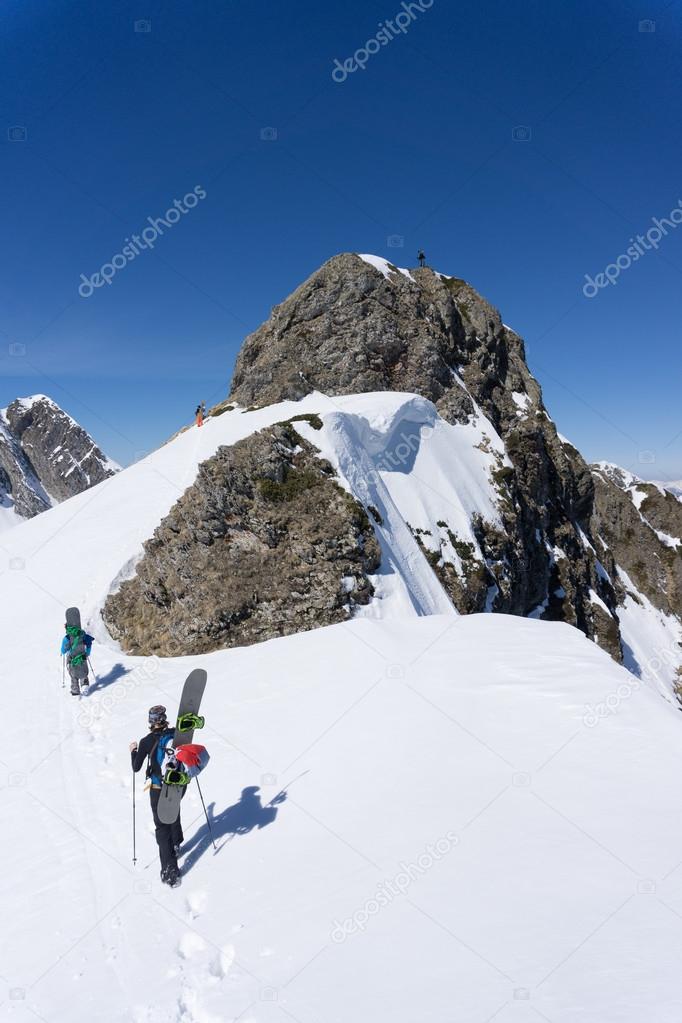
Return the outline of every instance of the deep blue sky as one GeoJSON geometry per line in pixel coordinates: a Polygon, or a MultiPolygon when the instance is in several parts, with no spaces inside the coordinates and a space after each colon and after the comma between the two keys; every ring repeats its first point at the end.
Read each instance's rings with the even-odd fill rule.
{"type": "Polygon", "coordinates": [[[228,2],[5,0],[0,58],[3,240],[1,269],[0,406],[20,394],[47,392],[85,425],[110,454],[125,464],[187,422],[198,400],[214,401],[226,393],[239,344],[299,282],[331,255],[346,250],[374,252],[410,267],[420,245],[434,268],[469,280],[527,340],[529,361],[559,428],[591,459],[614,460],[647,477],[682,477],[680,390],[680,296],[682,292],[682,226],[590,300],[581,293],[586,273],[597,274],[682,200],[682,140],[680,131],[682,4],[659,0],[438,0],[341,84],[332,80],[333,61],[347,59],[402,9],[399,0],[228,2]],[[89,299],[78,297],[80,274],[92,275],[148,223],[199,184],[207,197],[89,299]],[[151,19],[151,32],[134,31],[135,19],[151,19]],[[530,128],[530,140],[514,140],[517,126],[530,128]],[[404,237],[404,249],[387,246],[391,234],[404,237]],[[655,32],[639,31],[641,19],[655,20],[655,32]],[[266,127],[276,128],[276,141],[260,138],[266,127]]]}

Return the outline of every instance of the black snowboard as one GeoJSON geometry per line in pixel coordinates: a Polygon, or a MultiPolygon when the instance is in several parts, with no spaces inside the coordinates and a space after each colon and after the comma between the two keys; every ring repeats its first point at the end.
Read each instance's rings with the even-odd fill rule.
{"type": "Polygon", "coordinates": [[[65,619],[66,626],[81,628],[81,618],[79,609],[76,607],[71,607],[66,610],[65,619]]]}
{"type": "MultiPolygon", "coordinates": [[[[178,712],[178,719],[187,713],[198,714],[207,679],[207,672],[202,669],[195,669],[188,676],[184,685],[178,712]]],[[[181,801],[185,786],[168,785],[164,783],[160,794],[157,813],[161,823],[172,824],[177,820],[180,810],[181,801]]],[[[181,745],[192,743],[194,728],[184,731],[180,731],[176,728],[172,746],[177,749],[181,745]]]]}

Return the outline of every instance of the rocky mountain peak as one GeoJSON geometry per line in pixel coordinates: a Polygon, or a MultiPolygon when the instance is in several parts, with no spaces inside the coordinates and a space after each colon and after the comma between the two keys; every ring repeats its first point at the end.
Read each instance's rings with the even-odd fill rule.
{"type": "MultiPolygon", "coordinates": [[[[478,538],[489,577],[464,595],[460,588],[450,594],[462,610],[492,610],[566,620],[576,625],[619,658],[623,655],[617,608],[625,593],[617,572],[616,552],[632,563],[609,525],[608,487],[612,509],[616,492],[622,506],[621,527],[627,526],[630,548],[643,531],[648,545],[658,545],[655,573],[636,572],[644,591],[656,595],[652,602],[679,616],[682,606],[661,594],[662,587],[677,580],[678,548],[669,548],[662,529],[643,519],[631,502],[636,479],[614,466],[588,467],[578,451],[558,434],[544,405],[540,386],[528,370],[522,338],[504,322],[497,310],[466,281],[428,268],[403,269],[377,256],[344,253],[329,260],[271,312],[270,318],[246,339],[235,365],[231,400],[246,406],[261,406],[287,398],[296,399],[315,390],[331,395],[388,390],[415,392],[433,401],[441,417],[451,423],[469,423],[484,414],[502,438],[513,467],[499,487],[505,528],[496,535],[479,523],[478,538]],[[498,588],[494,599],[489,598],[492,581],[498,588]],[[603,534],[608,533],[615,547],[610,549],[603,534]]],[[[651,516],[677,530],[675,509],[656,492],[647,495],[651,516]]]]}
{"type": "Polygon", "coordinates": [[[401,269],[378,257],[346,253],[331,258],[279,305],[275,306],[269,319],[245,341],[236,363],[231,398],[244,405],[264,405],[287,399],[297,399],[315,389],[331,395],[384,390],[413,391],[437,403],[458,386],[452,374],[463,370],[490,380],[509,377],[510,390],[515,390],[535,401],[539,398],[526,371],[522,339],[503,325],[498,311],[462,280],[441,274],[429,268],[401,269]]]}
{"type": "MultiPolygon", "coordinates": [[[[278,403],[299,400],[306,413],[225,447],[203,465],[196,482],[149,539],[133,574],[107,602],[104,615],[111,631],[130,651],[183,653],[257,641],[353,616],[378,586],[374,614],[386,596],[385,579],[397,574],[405,583],[406,601],[420,613],[442,613],[441,597],[462,614],[489,611],[571,623],[634,671],[647,657],[631,637],[643,633],[638,615],[669,615],[657,623],[676,646],[682,612],[681,501],[611,465],[588,466],[576,448],[558,434],[526,362],[523,340],[466,281],[427,268],[403,269],[377,256],[346,253],[331,258],[277,307],[261,327],[245,339],[235,367],[230,399],[212,410],[212,415],[287,415],[278,403]],[[361,507],[340,503],[337,487],[318,477],[331,458],[341,485],[361,507]],[[192,596],[201,594],[201,616],[192,596]]],[[[679,661],[679,649],[671,652],[671,671],[679,661]]]]}
{"type": "Polygon", "coordinates": [[[29,518],[111,476],[119,467],[103,453],[87,432],[49,397],[39,394],[24,398],[18,398],[0,413],[0,491],[4,504],[11,505],[18,516],[29,518]]]}

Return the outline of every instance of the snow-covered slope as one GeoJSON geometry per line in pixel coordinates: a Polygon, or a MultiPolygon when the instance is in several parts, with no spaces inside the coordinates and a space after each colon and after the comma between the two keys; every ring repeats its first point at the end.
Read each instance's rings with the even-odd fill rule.
{"type": "Polygon", "coordinates": [[[183,434],[147,459],[8,533],[2,543],[11,570],[1,574],[3,711],[10,723],[3,741],[3,833],[8,836],[0,885],[5,937],[0,985],[0,1018],[58,1023],[268,1023],[281,1020],[392,1023],[442,1023],[443,1019],[617,1023],[678,1019],[682,937],[682,835],[675,782],[682,769],[681,715],[646,682],[635,679],[573,627],[506,616],[457,616],[434,588],[431,569],[402,522],[433,533],[446,509],[464,531],[470,512],[495,516],[494,493],[486,484],[487,455],[464,431],[438,421],[429,402],[405,394],[328,400],[318,395],[251,413],[231,412],[183,434]],[[143,542],[215,448],[277,420],[312,411],[323,414],[324,428],[313,437],[356,493],[370,497],[386,523],[381,535],[390,566],[368,618],[243,649],[165,661],[124,656],[104,633],[97,612],[117,577],[129,572],[143,542]],[[213,757],[202,779],[218,850],[214,854],[194,787],[184,802],[186,878],[180,890],[161,888],[148,803],[137,783],[138,864],[131,863],[131,777],[127,742],[144,733],[147,707],[161,700],[173,710],[186,672],[197,665],[208,669],[205,741],[213,757]],[[97,640],[92,656],[99,680],[88,698],[77,702],[61,687],[58,650],[65,606],[77,603],[97,640]],[[458,485],[451,489],[452,465],[435,477],[446,456],[456,463],[458,485]],[[400,433],[414,440],[397,465],[400,433]]]}
{"type": "MultiPolygon", "coordinates": [[[[326,411],[321,432],[302,422],[296,428],[329,459],[343,482],[361,503],[378,511],[380,522],[374,526],[383,548],[382,575],[374,580],[377,598],[366,613],[371,616],[405,611],[408,607],[418,614],[454,613],[451,604],[416,542],[417,535],[426,549],[457,563],[459,559],[449,536],[473,545],[479,560],[483,559],[471,524],[475,514],[494,524],[500,521],[491,474],[496,465],[495,452],[504,459],[504,446],[490,423],[480,412],[475,422],[457,428],[440,419],[432,403],[420,397],[390,392],[323,399],[326,411]],[[393,602],[387,609],[382,606],[389,597],[393,602]]],[[[316,408],[322,396],[315,397],[316,408]]]]}
{"type": "Polygon", "coordinates": [[[637,675],[645,675],[667,694],[680,691],[680,651],[682,647],[682,623],[678,614],[680,585],[680,552],[682,548],[682,517],[678,503],[661,484],[646,482],[627,470],[608,462],[599,462],[591,467],[602,517],[594,530],[604,551],[610,551],[615,560],[615,576],[621,595],[618,611],[625,665],[637,675]]]}
{"type": "MultiPolygon", "coordinates": [[[[475,541],[469,522],[474,513],[496,521],[495,492],[489,473],[496,464],[494,452],[504,450],[492,426],[481,416],[477,426],[453,427],[439,418],[432,403],[414,395],[388,393],[331,398],[315,393],[298,402],[285,402],[252,412],[236,410],[208,420],[201,429],[190,429],[134,466],[50,511],[49,530],[61,538],[64,525],[73,521],[82,541],[92,529],[91,541],[107,536],[94,564],[89,564],[80,587],[75,572],[70,573],[72,600],[87,616],[97,617],[105,596],[119,579],[127,577],[141,553],[142,545],[184,490],[193,482],[199,463],[211,456],[221,444],[230,444],[272,423],[311,413],[320,413],[325,427],[318,432],[301,420],[294,425],[338,468],[340,481],[363,502],[376,506],[385,522],[376,526],[385,554],[381,575],[374,580],[378,597],[368,612],[374,615],[455,613],[407,525],[421,532],[426,546],[433,546],[444,516],[462,539],[475,541]]],[[[14,539],[16,555],[33,563],[34,536],[44,537],[45,524],[30,521],[14,539]]],[[[57,575],[63,570],[63,542],[38,544],[40,571],[57,575]]]]}

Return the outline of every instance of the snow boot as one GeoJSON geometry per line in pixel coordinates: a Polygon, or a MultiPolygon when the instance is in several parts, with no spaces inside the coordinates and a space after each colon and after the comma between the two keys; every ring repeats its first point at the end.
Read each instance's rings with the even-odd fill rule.
{"type": "Polygon", "coordinates": [[[80,687],[77,679],[72,679],[71,684],[71,695],[76,696],[80,696],[80,687]]]}
{"type": "Polygon", "coordinates": [[[169,887],[174,888],[181,885],[180,870],[176,867],[171,866],[164,868],[161,872],[161,881],[165,884],[169,885],[169,887]]]}

